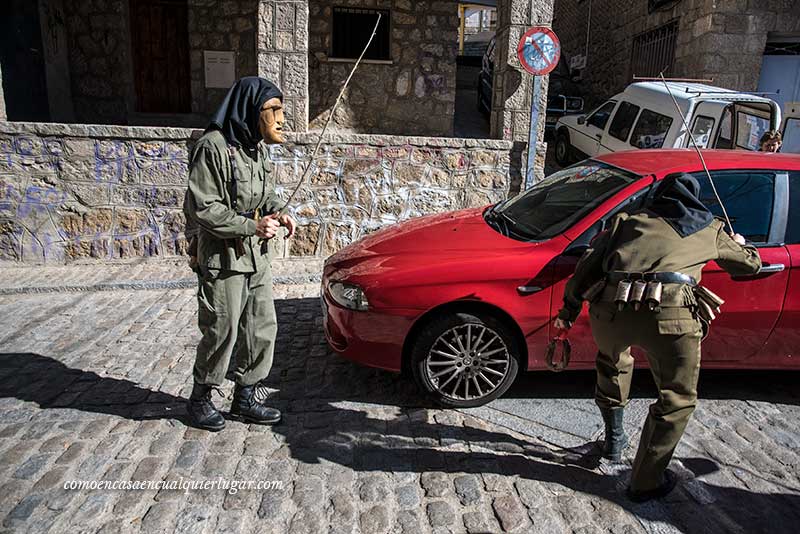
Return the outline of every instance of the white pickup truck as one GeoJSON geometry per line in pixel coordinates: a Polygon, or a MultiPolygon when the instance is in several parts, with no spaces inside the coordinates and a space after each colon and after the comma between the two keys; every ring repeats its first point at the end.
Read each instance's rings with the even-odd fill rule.
{"type": "MultiPolygon", "coordinates": [[[[556,141],[555,154],[559,164],[566,165],[574,161],[604,153],[641,148],[677,148],[690,146],[690,140],[673,101],[663,82],[635,82],[587,115],[562,116],[555,126],[556,141]]],[[[697,144],[701,148],[758,150],[758,141],[765,130],[777,130],[781,123],[781,110],[776,102],[768,98],[698,83],[668,82],[669,88],[686,120],[697,144]]]]}

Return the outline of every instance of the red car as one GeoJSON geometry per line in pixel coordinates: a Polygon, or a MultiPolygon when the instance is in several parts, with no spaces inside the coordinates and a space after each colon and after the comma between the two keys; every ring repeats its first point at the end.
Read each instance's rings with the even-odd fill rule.
{"type": "MultiPolygon", "coordinates": [[[[417,218],[376,232],[334,254],[326,261],[322,283],[325,334],[332,348],[355,362],[394,371],[411,371],[418,385],[445,406],[472,407],[497,399],[511,384],[519,369],[544,370],[546,347],[553,334],[552,321],[560,307],[564,286],[586,246],[616,212],[637,210],[655,182],[675,173],[692,173],[702,184],[701,200],[716,214],[722,214],[696,152],[689,150],[637,150],[603,155],[555,173],[533,187],[497,205],[417,218]]],[[[758,247],[764,267],[758,275],[733,279],[712,261],[704,271],[702,283],[727,301],[703,345],[704,368],[800,369],[800,156],[724,150],[704,152],[705,160],[736,231],[758,247]]],[[[570,369],[592,369],[596,350],[591,335],[585,309],[569,335],[573,347],[570,369]]]]}

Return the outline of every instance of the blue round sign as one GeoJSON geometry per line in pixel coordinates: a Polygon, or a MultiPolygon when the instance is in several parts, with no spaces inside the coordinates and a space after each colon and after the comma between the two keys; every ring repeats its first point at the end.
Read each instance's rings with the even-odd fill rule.
{"type": "Polygon", "coordinates": [[[556,66],[560,57],[560,43],[556,35],[550,28],[544,27],[533,27],[524,33],[519,42],[518,49],[518,57],[523,68],[532,74],[537,75],[545,75],[552,71],[556,66]]]}

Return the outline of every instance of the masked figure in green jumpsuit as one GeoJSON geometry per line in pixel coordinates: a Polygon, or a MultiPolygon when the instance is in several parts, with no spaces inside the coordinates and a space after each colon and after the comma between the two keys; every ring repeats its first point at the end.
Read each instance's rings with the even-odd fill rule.
{"type": "Polygon", "coordinates": [[[613,219],[610,230],[599,234],[582,257],[565,289],[564,304],[555,323],[555,328],[569,328],[578,316],[586,290],[598,282],[592,299],[589,312],[592,332],[599,351],[596,358],[597,382],[595,399],[605,421],[605,440],[602,445],[604,457],[619,460],[627,443],[623,427],[623,410],[628,401],[634,362],[630,349],[632,345],[644,348],[658,391],[658,399],[650,408],[633,466],[627,497],[638,502],[664,496],[675,487],[676,479],[666,468],[696,405],[703,326],[698,315],[697,285],[706,262],[714,260],[731,275],[756,274],[762,266],[756,247],[746,245],[742,235],[729,236],[724,230],[724,223],[714,217],[697,198],[700,190],[698,182],[690,174],[666,179],[658,185],[648,206],[634,214],[620,214],[613,219]],[[619,283],[637,279],[661,282],[660,302],[656,307],[620,302],[619,283]]]}
{"type": "Polygon", "coordinates": [[[204,134],[192,149],[189,166],[189,183],[184,207],[188,228],[196,228],[196,251],[189,248],[198,277],[198,320],[202,338],[198,345],[193,375],[195,383],[186,408],[193,426],[215,431],[223,429],[226,421],[211,400],[212,388],[222,385],[232,356],[236,359],[233,374],[235,386],[230,414],[233,418],[253,423],[270,424],[280,421],[280,412],[261,403],[256,394],[257,384],[267,377],[272,365],[277,326],[272,290],[272,280],[266,240],[274,238],[281,226],[287,227],[291,237],[296,224],[290,216],[278,214],[281,204],[274,191],[274,176],[266,144],[283,143],[283,123],[282,94],[276,86],[263,78],[249,77],[240,80],[231,88],[204,134]]]}

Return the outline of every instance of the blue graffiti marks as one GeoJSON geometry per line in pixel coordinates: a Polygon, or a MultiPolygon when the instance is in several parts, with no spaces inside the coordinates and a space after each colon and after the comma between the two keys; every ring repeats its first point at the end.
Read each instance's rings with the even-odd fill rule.
{"type": "Polygon", "coordinates": [[[95,141],[95,162],[94,169],[95,181],[109,183],[122,183],[133,184],[138,183],[138,170],[132,146],[129,142],[119,141],[95,141]]]}
{"type": "Polygon", "coordinates": [[[17,136],[13,138],[0,138],[0,171],[4,170],[9,171],[24,169],[34,165],[44,165],[48,170],[58,171],[62,169],[64,149],[61,139],[17,136]]]}
{"type": "Polygon", "coordinates": [[[95,141],[95,181],[100,182],[122,184],[137,184],[141,183],[158,185],[175,184],[185,184],[188,169],[186,152],[174,145],[162,142],[126,141],[95,141]]]}
{"type": "MultiPolygon", "coordinates": [[[[68,194],[54,186],[47,187],[35,186],[31,185],[26,188],[23,198],[17,200],[19,204],[17,212],[17,217],[24,219],[29,218],[32,214],[49,213],[49,208],[61,206],[68,198],[68,194]]],[[[10,185],[8,191],[12,190],[10,185]]]]}

